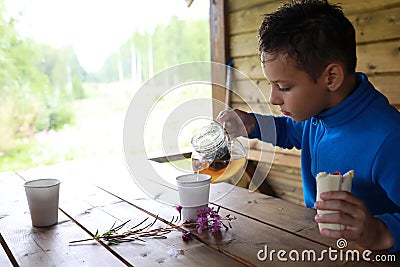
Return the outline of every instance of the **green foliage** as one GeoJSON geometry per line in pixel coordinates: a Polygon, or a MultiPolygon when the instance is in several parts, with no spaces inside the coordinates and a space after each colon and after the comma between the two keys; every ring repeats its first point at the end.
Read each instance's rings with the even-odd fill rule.
{"type": "Polygon", "coordinates": [[[81,99],[85,98],[85,93],[83,85],[80,79],[75,75],[72,78],[72,84],[73,94],[75,99],[81,99]]]}
{"type": "Polygon", "coordinates": [[[74,121],[74,117],[75,115],[73,111],[68,104],[69,103],[63,103],[55,107],[53,107],[49,115],[49,129],[59,130],[63,128],[65,124],[70,124],[74,121]]]}
{"type": "Polygon", "coordinates": [[[41,60],[37,67],[40,70],[50,79],[50,85],[54,88],[50,94],[57,100],[58,97],[69,99],[79,99],[84,97],[82,82],[86,78],[86,73],[80,65],[74,50],[71,46],[69,46],[58,49],[46,45],[39,46],[41,56],[41,60]]]}
{"type": "Polygon", "coordinates": [[[180,20],[176,17],[172,17],[167,25],[160,25],[156,27],[153,34],[147,32],[143,33],[137,31],[133,33],[131,38],[121,46],[118,52],[114,53],[108,58],[103,67],[98,73],[89,75],[88,80],[108,82],[117,81],[121,78],[128,79],[137,78],[141,81],[149,79],[151,64],[149,63],[152,59],[153,70],[152,68],[153,75],[169,67],[188,62],[199,61],[210,61],[210,55],[209,26],[207,19],[195,20],[180,20]]]}
{"type": "Polygon", "coordinates": [[[9,152],[16,149],[17,138],[23,138],[42,130],[59,129],[65,124],[73,123],[73,111],[68,109],[68,102],[74,99],[84,97],[82,82],[85,77],[85,73],[79,63],[76,55],[72,47],[67,47],[60,49],[55,49],[51,47],[37,44],[33,40],[21,38],[15,28],[13,19],[8,16],[4,6],[4,0],[0,0],[0,97],[1,101],[0,110],[0,152],[9,152]]]}
{"type": "Polygon", "coordinates": [[[207,20],[180,20],[176,17],[172,17],[168,25],[160,25],[155,29],[153,41],[154,53],[153,52],[155,74],[171,66],[187,62],[198,61],[209,61],[210,59],[209,28],[207,20]]]}

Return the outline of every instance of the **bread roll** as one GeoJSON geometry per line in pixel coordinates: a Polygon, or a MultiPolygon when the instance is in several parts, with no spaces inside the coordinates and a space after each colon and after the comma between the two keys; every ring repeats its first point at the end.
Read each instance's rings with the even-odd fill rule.
{"type": "MultiPolygon", "coordinates": [[[[319,172],[316,178],[317,186],[317,201],[323,201],[320,197],[321,193],[325,192],[334,191],[346,191],[351,192],[352,182],[354,175],[354,171],[352,170],[344,174],[343,176],[339,174],[329,174],[325,172],[319,172]]],[[[333,230],[344,230],[345,226],[340,224],[318,223],[319,228],[320,230],[325,228],[333,230]]],[[[339,211],[324,210],[317,210],[317,214],[339,213],[337,212],[339,211]]]]}

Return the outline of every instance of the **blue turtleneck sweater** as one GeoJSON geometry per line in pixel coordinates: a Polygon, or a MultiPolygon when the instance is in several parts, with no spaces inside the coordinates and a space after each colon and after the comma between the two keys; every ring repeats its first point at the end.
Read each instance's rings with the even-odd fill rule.
{"type": "Polygon", "coordinates": [[[287,117],[273,117],[269,115],[255,114],[258,123],[249,138],[257,138],[283,148],[296,148],[301,149],[301,159],[304,200],[307,207],[313,207],[316,197],[316,175],[320,172],[326,172],[331,173],[337,171],[343,173],[354,169],[355,175],[352,186],[352,193],[363,201],[374,216],[385,223],[393,235],[395,242],[394,246],[390,251],[400,251],[400,164],[399,160],[400,146],[400,113],[388,103],[388,99],[375,89],[364,73],[357,73],[359,85],[353,93],[335,107],[323,111],[308,120],[301,122],[297,122],[287,117]],[[276,133],[270,130],[276,126],[276,133]]]}

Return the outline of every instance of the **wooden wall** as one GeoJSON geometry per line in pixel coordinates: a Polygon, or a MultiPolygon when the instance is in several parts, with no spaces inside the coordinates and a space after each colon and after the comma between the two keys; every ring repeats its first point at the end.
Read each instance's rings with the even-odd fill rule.
{"type": "MultiPolygon", "coordinates": [[[[357,36],[357,54],[358,58],[357,71],[365,72],[377,89],[384,93],[393,105],[400,107],[400,0],[386,0],[382,1],[370,0],[341,0],[341,5],[345,13],[356,28],[357,36]]],[[[226,0],[226,13],[227,19],[229,56],[233,59],[233,66],[249,77],[259,88],[252,86],[248,80],[236,77],[233,87],[238,94],[244,97],[245,100],[231,93],[231,107],[249,110],[249,104],[256,112],[279,114],[276,107],[272,106],[267,103],[269,95],[269,86],[263,76],[258,55],[257,31],[263,14],[271,12],[281,5],[282,1],[258,0],[239,1],[235,0],[226,0]],[[261,90],[265,98],[257,96],[253,90],[261,90]]],[[[302,189],[300,167],[300,151],[294,150],[286,150],[277,148],[274,159],[267,180],[274,190],[277,196],[295,203],[303,205],[302,189]]],[[[261,143],[253,143],[249,155],[252,160],[269,161],[269,157],[259,155],[260,149],[274,151],[271,146],[261,147],[261,143]]],[[[268,163],[260,163],[262,167],[268,169],[268,163]]],[[[333,4],[340,1],[332,1],[333,4]]]]}

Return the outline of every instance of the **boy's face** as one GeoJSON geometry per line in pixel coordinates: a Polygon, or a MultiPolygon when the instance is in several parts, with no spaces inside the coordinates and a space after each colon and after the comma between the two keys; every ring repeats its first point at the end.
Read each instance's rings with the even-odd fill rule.
{"type": "Polygon", "coordinates": [[[323,77],[325,75],[321,75],[316,82],[305,72],[297,68],[293,59],[289,58],[284,54],[280,54],[277,56],[272,56],[271,54],[263,53],[262,52],[261,57],[262,66],[264,75],[271,84],[271,91],[270,100],[271,104],[279,106],[283,114],[290,117],[296,121],[303,121],[308,119],[325,109],[329,107],[330,99],[329,91],[323,77]]]}

